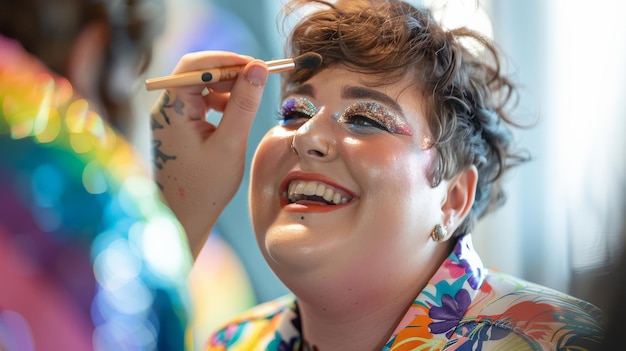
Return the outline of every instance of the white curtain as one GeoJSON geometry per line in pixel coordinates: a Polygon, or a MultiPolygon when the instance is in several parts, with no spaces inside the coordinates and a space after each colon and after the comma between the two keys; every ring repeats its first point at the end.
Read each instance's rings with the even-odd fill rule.
{"type": "Polygon", "coordinates": [[[486,263],[531,280],[601,304],[601,291],[591,285],[601,280],[606,264],[611,262],[621,250],[626,198],[626,102],[626,26],[622,20],[626,3],[609,0],[588,1],[572,0],[491,1],[490,13],[495,38],[510,56],[517,76],[524,87],[519,112],[526,117],[539,116],[539,122],[534,129],[520,133],[520,143],[532,153],[533,161],[516,171],[509,184],[509,203],[505,208],[480,225],[476,232],[476,245],[486,263]]]}

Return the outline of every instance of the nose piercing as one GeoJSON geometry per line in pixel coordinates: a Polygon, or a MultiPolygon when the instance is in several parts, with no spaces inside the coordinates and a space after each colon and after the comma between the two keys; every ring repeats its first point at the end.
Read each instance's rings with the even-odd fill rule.
{"type": "Polygon", "coordinates": [[[297,151],[294,144],[294,140],[293,139],[290,145],[290,148],[293,152],[297,154],[297,151]]]}

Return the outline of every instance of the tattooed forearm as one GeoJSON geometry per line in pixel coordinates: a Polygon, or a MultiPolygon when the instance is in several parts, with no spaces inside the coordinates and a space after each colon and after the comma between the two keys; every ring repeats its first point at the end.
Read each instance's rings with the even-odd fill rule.
{"type": "MultiPolygon", "coordinates": [[[[152,144],[153,148],[153,163],[155,168],[159,170],[163,169],[165,163],[170,160],[176,160],[176,155],[169,155],[165,153],[160,149],[162,145],[162,141],[153,138],[152,144]]],[[[160,182],[156,181],[156,183],[160,190],[163,191],[164,187],[160,182]]]]}
{"type": "MultiPolygon", "coordinates": [[[[163,129],[171,124],[170,118],[167,114],[166,109],[171,107],[178,115],[183,115],[183,110],[184,104],[179,98],[175,97],[173,102],[171,101],[172,97],[168,91],[167,91],[162,94],[157,113],[156,111],[151,114],[151,127],[152,131],[163,129]]],[[[153,136],[152,149],[153,162],[155,169],[162,170],[167,162],[171,160],[176,160],[176,156],[165,153],[162,149],[163,142],[153,136]]],[[[157,181],[157,184],[162,191],[163,189],[163,185],[157,181]]]]}
{"type": "MultiPolygon", "coordinates": [[[[167,108],[173,108],[174,112],[182,116],[183,114],[184,103],[176,96],[174,96],[174,100],[172,103],[170,93],[169,91],[165,91],[161,97],[161,101],[159,104],[159,113],[163,120],[167,125],[170,125],[170,119],[165,110],[167,108]]],[[[158,116],[156,113],[152,113],[151,118],[151,129],[154,130],[159,129],[163,129],[164,125],[158,120],[158,116]]]]}
{"type": "Polygon", "coordinates": [[[157,120],[157,115],[154,113],[152,113],[150,122],[151,124],[151,130],[162,129],[163,129],[163,125],[157,120]]]}
{"type": "Polygon", "coordinates": [[[177,156],[173,155],[169,155],[160,150],[161,145],[162,147],[162,142],[159,140],[154,139],[152,143],[153,145],[153,155],[154,153],[153,159],[154,165],[157,169],[161,170],[166,162],[170,160],[175,160],[177,156]]]}

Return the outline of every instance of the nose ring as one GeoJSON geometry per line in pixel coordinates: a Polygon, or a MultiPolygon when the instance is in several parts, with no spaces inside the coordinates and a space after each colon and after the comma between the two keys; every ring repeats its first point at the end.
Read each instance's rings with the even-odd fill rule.
{"type": "Polygon", "coordinates": [[[297,154],[297,151],[294,144],[294,140],[292,138],[292,141],[290,145],[290,148],[293,152],[297,154]]]}

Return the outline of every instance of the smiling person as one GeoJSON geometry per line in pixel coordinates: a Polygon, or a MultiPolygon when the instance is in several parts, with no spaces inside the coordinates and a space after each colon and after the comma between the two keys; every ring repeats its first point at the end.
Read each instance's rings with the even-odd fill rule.
{"type": "MultiPolygon", "coordinates": [[[[505,109],[516,88],[500,69],[498,50],[488,40],[467,29],[444,30],[427,12],[400,1],[339,1],[331,3],[320,1],[291,1],[291,9],[306,4],[317,5],[295,27],[288,41],[289,55],[295,57],[312,51],[324,57],[320,67],[293,71],[284,75],[279,121],[262,139],[253,159],[249,194],[251,215],[258,245],[268,263],[293,294],[264,304],[232,320],[207,341],[206,350],[482,350],[593,350],[599,345],[605,316],[597,307],[573,297],[502,273],[486,270],[472,247],[471,234],[475,222],[503,203],[502,177],[509,169],[528,159],[513,145],[511,128],[515,126],[505,109]],[[461,45],[461,39],[469,39],[482,48],[477,54],[461,45]]],[[[175,73],[222,66],[245,65],[236,81],[210,84],[208,95],[201,85],[166,90],[153,115],[156,175],[169,204],[185,228],[195,255],[240,184],[244,168],[247,136],[260,102],[268,72],[263,62],[228,52],[203,52],[186,55],[175,69],[175,73]],[[205,122],[204,116],[211,108],[224,114],[218,127],[205,122]]]]}

